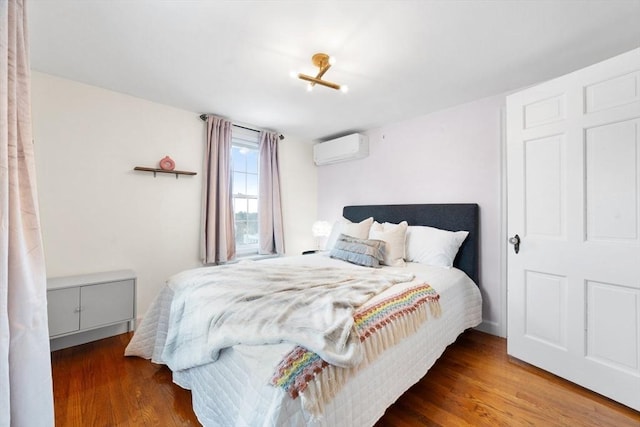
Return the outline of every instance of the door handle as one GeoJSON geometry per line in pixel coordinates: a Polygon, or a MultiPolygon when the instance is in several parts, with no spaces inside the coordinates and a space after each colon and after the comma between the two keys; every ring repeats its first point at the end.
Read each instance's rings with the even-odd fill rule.
{"type": "Polygon", "coordinates": [[[520,245],[521,240],[518,234],[514,234],[516,235],[510,238],[509,239],[509,243],[514,245],[514,250],[517,255],[519,253],[520,245]]]}

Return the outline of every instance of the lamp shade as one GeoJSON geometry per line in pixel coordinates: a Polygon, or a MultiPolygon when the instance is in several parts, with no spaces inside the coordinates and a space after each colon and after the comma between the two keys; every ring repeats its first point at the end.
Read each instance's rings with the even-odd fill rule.
{"type": "Polygon", "coordinates": [[[326,221],[322,221],[320,220],[314,222],[312,228],[312,233],[314,237],[325,237],[330,235],[331,229],[332,228],[330,223],[326,221]]]}

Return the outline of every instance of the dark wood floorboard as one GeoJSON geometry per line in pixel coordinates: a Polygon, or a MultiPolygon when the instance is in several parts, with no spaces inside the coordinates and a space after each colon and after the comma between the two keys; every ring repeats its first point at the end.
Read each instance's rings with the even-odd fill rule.
{"type": "MultiPolygon", "coordinates": [[[[424,378],[404,394],[385,414],[375,427],[426,426],[614,426],[640,426],[640,413],[522,362],[506,356],[506,340],[476,331],[468,331],[453,344],[424,378]]],[[[171,371],[142,359],[123,356],[124,349],[130,338],[130,333],[71,348],[52,352],[52,359],[56,424],[60,427],[91,426],[200,426],[191,408],[191,393],[171,382],[171,371]]]]}

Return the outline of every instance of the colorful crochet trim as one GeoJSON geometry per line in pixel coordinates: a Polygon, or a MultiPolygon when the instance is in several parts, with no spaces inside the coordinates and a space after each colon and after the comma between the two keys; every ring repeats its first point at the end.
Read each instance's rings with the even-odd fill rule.
{"type": "MultiPolygon", "coordinates": [[[[426,303],[430,304],[432,314],[437,317],[440,309],[438,304],[439,296],[435,290],[428,284],[423,284],[408,289],[371,306],[359,309],[354,316],[355,330],[362,343],[373,337],[389,324],[410,316],[426,303]]],[[[316,354],[302,347],[298,346],[286,355],[276,368],[270,382],[273,386],[281,387],[294,399],[307,389],[308,384],[329,365],[316,354]]],[[[399,333],[399,339],[403,338],[407,334],[399,333]]],[[[392,340],[386,347],[393,345],[396,340],[392,340]]],[[[371,358],[371,353],[365,356],[371,358]]],[[[420,316],[424,320],[426,316],[420,316]]],[[[342,369],[337,367],[331,367],[337,369],[342,369]]]]}

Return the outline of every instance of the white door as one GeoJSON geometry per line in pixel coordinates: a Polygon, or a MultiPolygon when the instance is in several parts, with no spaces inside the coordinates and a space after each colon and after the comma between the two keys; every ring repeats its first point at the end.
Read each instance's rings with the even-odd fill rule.
{"type": "Polygon", "coordinates": [[[510,96],[507,102],[508,233],[512,237],[517,234],[520,240],[519,253],[515,254],[515,245],[510,245],[508,259],[508,354],[609,397],[640,411],[640,48],[622,55],[510,96]]]}

